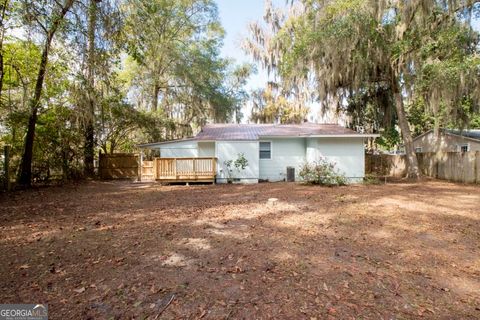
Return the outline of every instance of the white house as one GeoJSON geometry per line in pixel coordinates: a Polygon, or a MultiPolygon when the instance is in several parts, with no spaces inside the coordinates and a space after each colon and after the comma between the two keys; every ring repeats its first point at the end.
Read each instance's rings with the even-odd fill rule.
{"type": "Polygon", "coordinates": [[[240,153],[248,160],[248,166],[242,172],[234,172],[234,177],[245,183],[256,183],[260,180],[271,181],[282,181],[286,179],[287,167],[295,167],[295,177],[299,180],[298,173],[300,168],[304,163],[317,161],[322,157],[335,164],[337,169],[344,174],[353,182],[362,180],[365,173],[365,138],[378,136],[370,134],[362,134],[335,124],[321,124],[305,123],[300,125],[260,124],[217,124],[207,125],[193,138],[140,145],[140,149],[150,149],[159,150],[160,158],[188,158],[209,157],[216,158],[216,182],[221,183],[226,182],[228,177],[226,161],[237,159],[240,153]]]}

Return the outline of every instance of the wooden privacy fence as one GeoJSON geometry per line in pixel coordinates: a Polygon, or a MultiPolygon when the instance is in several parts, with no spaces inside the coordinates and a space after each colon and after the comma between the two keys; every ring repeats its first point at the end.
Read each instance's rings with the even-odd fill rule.
{"type": "Polygon", "coordinates": [[[143,160],[142,162],[141,173],[141,180],[144,181],[151,181],[155,180],[154,161],[147,161],[143,160]]]}
{"type": "Polygon", "coordinates": [[[103,154],[99,153],[99,175],[101,179],[132,179],[138,177],[138,158],[139,158],[137,154],[122,153],[110,154],[103,154]]]}
{"type": "MultiPolygon", "coordinates": [[[[480,151],[475,152],[450,152],[428,153],[417,153],[420,170],[424,175],[436,178],[458,182],[473,183],[480,183],[480,151]]],[[[405,177],[407,168],[405,155],[366,155],[365,162],[366,173],[380,176],[405,177]]]]}
{"type": "Polygon", "coordinates": [[[201,158],[155,158],[154,161],[143,161],[142,170],[142,181],[145,177],[146,181],[153,176],[156,180],[164,182],[214,182],[216,173],[216,158],[207,157],[201,158]]]}

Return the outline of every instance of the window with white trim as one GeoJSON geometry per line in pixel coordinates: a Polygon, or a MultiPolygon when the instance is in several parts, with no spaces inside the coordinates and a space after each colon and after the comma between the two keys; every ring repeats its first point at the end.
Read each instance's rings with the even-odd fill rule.
{"type": "Polygon", "coordinates": [[[262,159],[271,159],[271,142],[266,142],[266,141],[264,142],[259,142],[259,158],[262,159]]]}
{"type": "Polygon", "coordinates": [[[460,152],[468,152],[469,150],[469,144],[461,144],[463,145],[459,145],[460,152]]]}
{"type": "Polygon", "coordinates": [[[416,153],[422,153],[423,152],[423,148],[421,147],[416,147],[415,150],[416,153]]]}

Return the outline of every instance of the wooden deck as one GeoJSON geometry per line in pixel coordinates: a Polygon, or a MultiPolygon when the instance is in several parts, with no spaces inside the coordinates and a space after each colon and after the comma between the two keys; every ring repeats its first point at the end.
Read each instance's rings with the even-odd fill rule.
{"type": "Polygon", "coordinates": [[[143,161],[142,166],[142,180],[156,180],[160,182],[215,182],[216,170],[216,158],[208,157],[199,157],[195,158],[156,158],[152,161],[143,161]]]}

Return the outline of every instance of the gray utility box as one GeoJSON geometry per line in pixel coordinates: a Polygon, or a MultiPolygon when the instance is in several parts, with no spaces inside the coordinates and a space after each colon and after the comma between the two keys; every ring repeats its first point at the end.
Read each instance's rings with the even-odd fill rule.
{"type": "Polygon", "coordinates": [[[286,180],[288,182],[294,182],[295,180],[295,168],[293,167],[287,167],[287,171],[286,180]]]}

